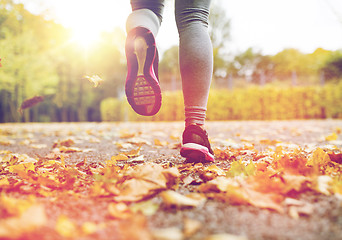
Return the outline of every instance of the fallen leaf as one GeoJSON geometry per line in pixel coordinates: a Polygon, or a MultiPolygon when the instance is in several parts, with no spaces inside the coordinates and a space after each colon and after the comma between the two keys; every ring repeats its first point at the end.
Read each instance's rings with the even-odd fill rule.
{"type": "Polygon", "coordinates": [[[128,157],[135,157],[139,155],[140,153],[140,151],[141,147],[136,148],[138,149],[134,149],[128,152],[123,152],[123,154],[124,154],[128,157]]]}
{"type": "Polygon", "coordinates": [[[45,225],[47,221],[47,218],[45,212],[44,207],[40,205],[32,205],[24,211],[17,216],[8,218],[0,219],[0,238],[18,238],[22,235],[36,230],[36,229],[45,225]]]}
{"type": "Polygon", "coordinates": [[[186,218],[183,219],[184,228],[183,231],[185,237],[188,238],[189,238],[201,229],[202,225],[202,223],[200,221],[192,219],[186,217],[186,218]]]}
{"type": "Polygon", "coordinates": [[[55,229],[62,237],[68,237],[66,238],[76,237],[78,234],[77,225],[66,216],[64,215],[60,215],[57,220],[56,224],[55,229]]]}
{"type": "Polygon", "coordinates": [[[172,187],[177,183],[180,175],[177,168],[171,168],[165,169],[159,165],[153,164],[147,164],[143,165],[138,165],[133,168],[128,170],[126,174],[125,180],[117,186],[121,191],[119,196],[114,197],[115,201],[135,202],[152,196],[158,192],[172,187]]]}
{"type": "Polygon", "coordinates": [[[208,237],[204,239],[206,240],[248,240],[248,238],[243,236],[233,235],[234,234],[221,233],[223,234],[217,234],[211,235],[208,237]]]}
{"type": "Polygon", "coordinates": [[[10,216],[18,216],[22,214],[35,203],[35,199],[32,195],[30,198],[26,199],[21,199],[10,197],[5,195],[1,195],[0,198],[0,208],[1,212],[5,213],[10,216]]]}
{"type": "Polygon", "coordinates": [[[10,184],[7,178],[5,177],[1,179],[0,180],[0,186],[8,186],[10,184]]]}
{"type": "Polygon", "coordinates": [[[113,217],[119,219],[126,219],[130,217],[131,217],[132,213],[129,207],[124,203],[110,203],[108,206],[108,211],[111,217],[113,217]]]}
{"type": "Polygon", "coordinates": [[[252,162],[246,165],[240,160],[239,161],[235,161],[231,163],[231,166],[227,173],[227,176],[230,177],[241,176],[239,175],[246,176],[250,176],[254,175],[256,171],[256,167],[254,163],[252,162]]]}
{"type": "Polygon", "coordinates": [[[160,147],[165,146],[169,145],[168,144],[168,142],[166,141],[161,141],[158,139],[154,139],[154,142],[155,146],[162,146],[160,147]]]}
{"type": "Polygon", "coordinates": [[[15,165],[9,166],[8,168],[9,172],[19,173],[17,172],[21,171],[28,172],[29,170],[34,171],[35,169],[34,163],[30,162],[28,163],[22,163],[15,165]]]}
{"type": "Polygon", "coordinates": [[[184,238],[182,231],[179,228],[173,227],[169,228],[157,229],[154,229],[150,232],[152,232],[153,239],[164,240],[183,240],[184,238]]]}
{"type": "Polygon", "coordinates": [[[325,137],[325,140],[328,141],[333,141],[338,139],[338,136],[335,132],[325,137]]]}
{"type": "Polygon", "coordinates": [[[328,154],[331,160],[332,161],[337,163],[342,164],[342,153],[339,153],[337,154],[333,152],[328,154]]]}
{"type": "Polygon", "coordinates": [[[313,189],[314,189],[319,192],[329,196],[330,194],[331,196],[331,184],[333,181],[332,177],[325,175],[321,176],[318,176],[314,182],[313,185],[313,189]]]}
{"type": "Polygon", "coordinates": [[[113,161],[124,161],[129,159],[128,156],[122,153],[119,154],[111,157],[112,162],[113,161]]]}
{"type": "Polygon", "coordinates": [[[128,132],[130,131],[126,129],[122,129],[120,132],[120,133],[119,137],[123,139],[126,139],[134,137],[136,134],[135,132],[128,132]]]}
{"type": "Polygon", "coordinates": [[[103,226],[99,226],[99,225],[92,222],[87,222],[83,223],[81,227],[82,231],[85,235],[89,235],[94,233],[103,228],[103,226]]]}
{"type": "Polygon", "coordinates": [[[162,198],[165,204],[173,206],[184,207],[196,207],[203,204],[206,200],[206,198],[198,199],[194,199],[190,197],[186,196],[171,190],[167,190],[169,191],[164,191],[160,193],[160,195],[162,198]]]}
{"type": "Polygon", "coordinates": [[[320,168],[324,166],[329,162],[331,161],[329,155],[324,151],[320,148],[317,148],[311,155],[307,162],[307,166],[312,166],[318,168],[320,168]]]}
{"type": "Polygon", "coordinates": [[[295,199],[291,198],[286,198],[283,203],[289,207],[289,214],[292,218],[297,219],[301,216],[299,215],[310,215],[312,214],[314,210],[314,206],[312,204],[295,199]]]}
{"type": "Polygon", "coordinates": [[[67,138],[69,139],[59,140],[55,142],[54,143],[52,147],[55,148],[64,146],[65,147],[70,147],[75,144],[75,141],[73,139],[67,138]]]}
{"type": "Polygon", "coordinates": [[[151,216],[155,214],[159,208],[159,204],[155,203],[151,200],[147,201],[143,201],[138,203],[136,203],[131,206],[130,207],[131,211],[135,213],[139,212],[143,214],[145,216],[151,216]]]}
{"type": "Polygon", "coordinates": [[[69,147],[61,146],[60,148],[59,146],[59,151],[62,153],[71,153],[78,152],[82,152],[83,150],[77,147],[69,147]]]}

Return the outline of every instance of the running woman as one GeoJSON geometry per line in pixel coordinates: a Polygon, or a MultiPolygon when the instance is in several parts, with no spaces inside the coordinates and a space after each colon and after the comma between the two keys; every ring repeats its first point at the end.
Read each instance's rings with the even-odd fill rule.
{"type": "MultiPolygon", "coordinates": [[[[198,161],[214,161],[214,154],[209,142],[207,133],[204,126],[206,116],[207,104],[213,69],[213,53],[211,41],[208,32],[208,24],[209,12],[211,0],[175,0],[175,16],[179,37],[179,59],[185,110],[185,129],[182,136],[182,146],[179,154],[187,159],[198,161]]],[[[150,116],[155,114],[160,110],[162,99],[158,76],[158,64],[159,58],[155,40],[162,22],[163,11],[164,7],[164,0],[131,0],[132,12],[128,17],[126,24],[127,36],[125,48],[128,69],[125,87],[127,99],[132,108],[140,115],[150,116]]]]}

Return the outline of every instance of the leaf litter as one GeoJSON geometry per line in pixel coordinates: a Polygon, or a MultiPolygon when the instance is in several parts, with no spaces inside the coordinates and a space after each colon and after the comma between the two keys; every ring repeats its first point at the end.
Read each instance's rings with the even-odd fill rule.
{"type": "MultiPolygon", "coordinates": [[[[341,132],[336,130],[332,139],[329,137],[320,147],[308,148],[299,145],[295,148],[279,140],[262,137],[248,140],[241,134],[234,135],[241,140],[218,141],[220,146],[215,148],[216,161],[210,164],[180,161],[174,163],[166,161],[161,163],[147,157],[149,152],[144,148],[172,151],[168,146],[180,140],[174,136],[174,128],[168,139],[167,133],[150,136],[142,129],[135,131],[117,127],[117,134],[109,136],[107,130],[115,127],[104,124],[101,131],[94,131],[85,124],[80,132],[71,127],[65,139],[56,139],[56,135],[50,131],[55,139],[43,149],[36,148],[30,151],[44,151],[46,155],[29,155],[25,153],[12,152],[16,143],[2,146],[6,148],[0,151],[0,210],[1,218],[0,237],[16,239],[25,236],[35,236],[43,226],[61,237],[74,238],[88,237],[96,239],[100,233],[113,231],[110,226],[116,222],[117,235],[125,239],[187,239],[195,236],[199,239],[248,239],[242,234],[232,234],[228,232],[220,234],[214,232],[198,237],[204,222],[195,218],[185,217],[182,222],[183,227],[149,228],[147,222],[160,212],[177,211],[195,211],[202,208],[208,202],[219,202],[232,206],[248,206],[269,211],[298,220],[313,215],[315,210],[314,204],[301,198],[306,194],[322,195],[342,200],[342,181],[341,146],[331,146],[327,149],[324,144],[341,139],[341,132]],[[93,221],[87,218],[80,220],[74,217],[73,211],[69,212],[60,205],[59,210],[52,218],[48,206],[62,204],[68,205],[68,201],[84,201],[91,200],[95,206],[98,201],[105,205],[102,209],[104,217],[93,221]],[[117,148],[112,154],[97,161],[92,161],[91,151],[87,150],[93,143],[92,138],[97,138],[100,147],[104,141],[117,148]],[[142,230],[140,235],[122,233],[131,227],[142,230]],[[73,158],[78,159],[77,163],[72,163],[73,158]],[[131,140],[139,137],[138,141],[131,140]],[[50,146],[50,152],[46,152],[50,146]]],[[[1,137],[6,140],[19,141],[30,131],[29,124],[0,130],[1,137]]],[[[50,125],[57,133],[64,125],[50,125]]],[[[27,147],[36,143],[30,142],[27,147]]],[[[97,153],[102,150],[93,150],[97,153]]]]}

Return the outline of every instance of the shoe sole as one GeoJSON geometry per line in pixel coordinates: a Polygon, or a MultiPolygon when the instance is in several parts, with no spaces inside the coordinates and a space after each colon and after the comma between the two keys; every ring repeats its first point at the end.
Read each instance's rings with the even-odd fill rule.
{"type": "Polygon", "coordinates": [[[126,96],[129,103],[135,112],[141,115],[148,116],[155,115],[159,110],[161,106],[161,91],[158,80],[155,74],[153,65],[156,54],[156,49],[155,40],[151,31],[141,27],[138,27],[128,33],[125,47],[127,62],[127,74],[125,88],[126,96]]]}
{"type": "Polygon", "coordinates": [[[189,160],[202,161],[208,161],[212,162],[215,160],[213,155],[209,152],[208,148],[199,144],[193,143],[185,143],[181,148],[180,152],[181,156],[189,160]]]}

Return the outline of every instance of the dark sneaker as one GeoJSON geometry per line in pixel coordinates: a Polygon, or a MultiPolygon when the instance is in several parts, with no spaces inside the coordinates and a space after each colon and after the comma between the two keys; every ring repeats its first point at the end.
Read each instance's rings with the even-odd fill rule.
{"type": "Polygon", "coordinates": [[[139,114],[147,116],[155,115],[160,109],[162,100],[158,77],[158,53],[157,51],[154,37],[151,31],[142,27],[138,27],[131,30],[128,34],[126,41],[125,49],[127,61],[127,75],[125,89],[127,99],[133,110],[139,114]]]}
{"type": "Polygon", "coordinates": [[[214,154],[209,142],[207,132],[199,126],[197,125],[190,125],[184,130],[183,134],[183,138],[182,145],[180,152],[181,155],[189,160],[198,161],[214,161],[214,154]]]}

